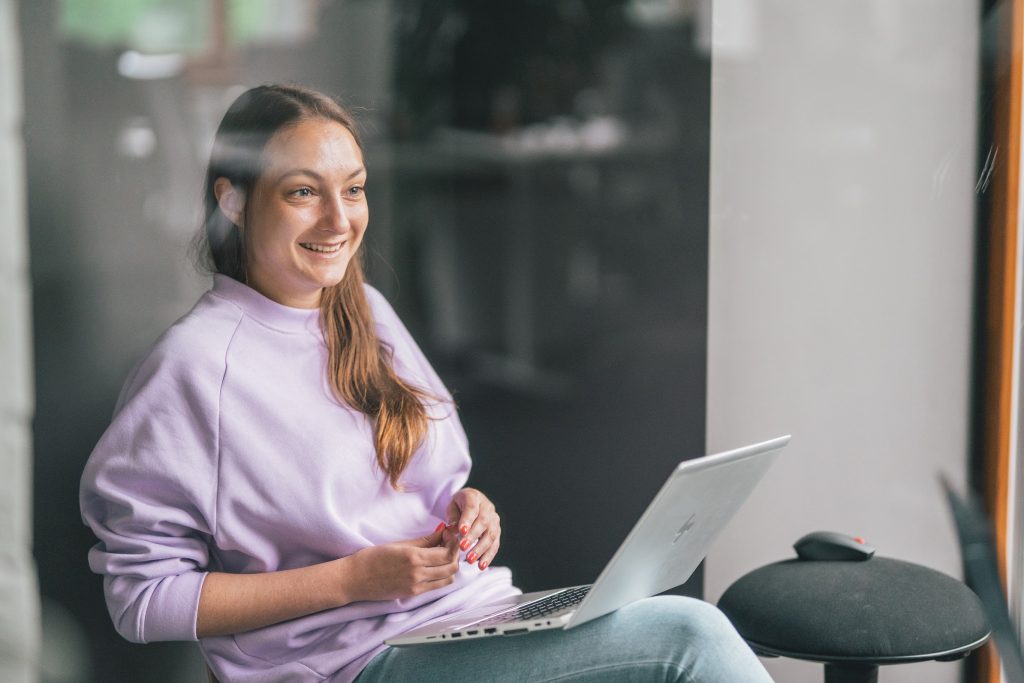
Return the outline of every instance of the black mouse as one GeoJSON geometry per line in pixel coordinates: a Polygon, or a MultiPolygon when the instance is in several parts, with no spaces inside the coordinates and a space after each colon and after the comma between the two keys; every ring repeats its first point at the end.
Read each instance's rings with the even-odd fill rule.
{"type": "Polygon", "coordinates": [[[835,532],[823,531],[817,531],[808,534],[799,539],[793,546],[800,560],[823,561],[864,561],[869,559],[875,554],[875,548],[867,543],[861,538],[835,532]]]}

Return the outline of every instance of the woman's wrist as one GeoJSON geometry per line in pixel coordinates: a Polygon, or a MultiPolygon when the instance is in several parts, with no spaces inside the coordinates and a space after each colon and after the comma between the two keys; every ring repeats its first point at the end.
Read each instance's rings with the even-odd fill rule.
{"type": "Polygon", "coordinates": [[[201,590],[197,620],[197,635],[201,637],[231,634],[250,630],[342,606],[357,599],[351,584],[346,557],[305,567],[272,572],[251,574],[209,573],[201,590]]]}
{"type": "Polygon", "coordinates": [[[351,580],[351,556],[345,556],[329,562],[331,570],[330,574],[331,578],[330,582],[332,587],[328,592],[334,602],[336,602],[335,607],[340,607],[359,600],[356,587],[351,580]]]}

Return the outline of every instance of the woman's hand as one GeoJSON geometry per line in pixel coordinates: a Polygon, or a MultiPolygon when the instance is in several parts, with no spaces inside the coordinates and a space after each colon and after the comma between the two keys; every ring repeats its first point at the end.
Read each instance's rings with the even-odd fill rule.
{"type": "Polygon", "coordinates": [[[467,552],[466,559],[470,564],[477,562],[480,570],[484,570],[490,565],[499,549],[501,532],[500,519],[492,502],[481,492],[472,488],[463,488],[454,495],[447,509],[448,531],[446,538],[460,539],[458,548],[467,552]]]}
{"type": "Polygon", "coordinates": [[[446,586],[452,583],[458,570],[458,547],[455,541],[444,539],[445,526],[442,522],[432,534],[411,540],[368,547],[358,551],[342,559],[344,565],[343,580],[346,602],[407,598],[446,586]]]}

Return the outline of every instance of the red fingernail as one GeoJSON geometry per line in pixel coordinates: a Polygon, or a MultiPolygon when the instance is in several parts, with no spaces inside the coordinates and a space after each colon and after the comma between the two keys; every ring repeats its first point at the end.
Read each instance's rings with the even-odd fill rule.
{"type": "Polygon", "coordinates": [[[470,543],[469,539],[463,539],[460,543],[460,547],[463,551],[467,550],[470,544],[470,543]]]}
{"type": "Polygon", "coordinates": [[[480,562],[478,566],[481,571],[486,569],[489,566],[487,562],[480,562]]]}
{"type": "Polygon", "coordinates": [[[469,530],[468,525],[462,525],[460,528],[460,533],[463,535],[467,535],[469,530]]]}
{"type": "Polygon", "coordinates": [[[477,556],[476,552],[472,552],[467,556],[466,560],[471,564],[476,560],[477,556]]]}
{"type": "Polygon", "coordinates": [[[445,526],[444,522],[442,522],[435,528],[434,533],[436,533],[440,531],[445,528],[445,526]]]}

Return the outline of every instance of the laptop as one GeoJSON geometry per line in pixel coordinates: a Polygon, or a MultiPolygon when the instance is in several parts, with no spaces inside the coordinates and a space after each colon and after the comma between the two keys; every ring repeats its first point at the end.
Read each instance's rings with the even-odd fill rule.
{"type": "Polygon", "coordinates": [[[386,641],[387,645],[396,646],[447,643],[485,637],[518,635],[537,630],[570,629],[616,610],[630,603],[668,590],[684,583],[705,557],[712,543],[743,503],[790,439],[788,435],[741,448],[682,462],[676,467],[593,584],[529,593],[486,606],[450,615],[386,641]]]}

